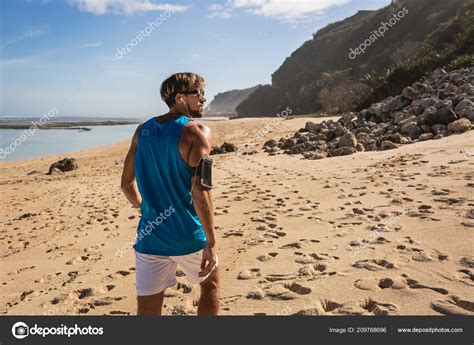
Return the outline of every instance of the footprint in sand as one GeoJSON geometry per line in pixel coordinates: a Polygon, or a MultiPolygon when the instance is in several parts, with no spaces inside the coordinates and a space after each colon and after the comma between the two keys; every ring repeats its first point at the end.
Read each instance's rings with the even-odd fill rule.
{"type": "Polygon", "coordinates": [[[447,300],[438,300],[431,304],[432,309],[442,314],[447,315],[457,315],[470,316],[474,316],[474,302],[465,300],[463,300],[457,296],[451,296],[451,298],[447,300]]]}
{"type": "Polygon", "coordinates": [[[255,288],[247,294],[246,298],[249,299],[257,300],[261,300],[265,299],[265,294],[263,290],[261,288],[257,287],[255,288]]]}
{"type": "Polygon", "coordinates": [[[441,294],[446,295],[449,293],[448,290],[442,288],[434,287],[427,286],[419,283],[417,280],[413,279],[410,278],[405,275],[403,275],[405,278],[405,283],[412,289],[429,289],[441,294]]]}
{"type": "Polygon", "coordinates": [[[287,288],[282,284],[274,284],[264,289],[265,295],[268,298],[272,300],[290,300],[298,298],[298,294],[295,293],[287,288]]]}
{"type": "Polygon", "coordinates": [[[436,250],[433,250],[431,254],[426,253],[421,249],[411,248],[411,250],[418,251],[414,254],[413,254],[412,258],[414,261],[423,262],[429,262],[434,260],[443,261],[447,261],[448,259],[448,255],[443,253],[436,250]]]}
{"type": "Polygon", "coordinates": [[[294,243],[291,243],[284,245],[281,247],[279,248],[282,249],[291,249],[293,248],[300,249],[302,248],[302,244],[297,242],[292,242],[294,243]]]}
{"type": "Polygon", "coordinates": [[[102,282],[109,282],[117,279],[123,277],[127,276],[132,273],[131,272],[126,270],[120,270],[115,273],[111,274],[110,274],[102,278],[102,282]]]}
{"type": "Polygon", "coordinates": [[[261,276],[261,273],[259,268],[249,268],[251,269],[246,269],[240,272],[238,276],[237,275],[237,279],[242,280],[247,280],[256,278],[261,276]]]}
{"type": "Polygon", "coordinates": [[[362,290],[375,291],[382,289],[387,289],[389,288],[397,290],[405,289],[406,285],[400,280],[394,278],[390,278],[385,278],[378,279],[374,278],[367,278],[359,279],[354,282],[354,286],[362,290]]]}
{"type": "Polygon", "coordinates": [[[284,284],[284,287],[293,292],[299,295],[305,295],[311,293],[311,288],[307,287],[306,287],[295,282],[290,283],[292,284],[284,284]]]}
{"type": "Polygon", "coordinates": [[[276,252],[270,252],[270,253],[263,255],[257,257],[257,260],[264,262],[268,261],[276,257],[279,254],[276,252]]]}
{"type": "Polygon", "coordinates": [[[233,230],[231,231],[225,232],[223,236],[222,236],[223,238],[232,237],[241,237],[245,234],[244,233],[243,231],[233,230]]]}
{"type": "Polygon", "coordinates": [[[470,268],[474,268],[474,258],[472,257],[464,257],[460,259],[460,261],[461,265],[470,268]]]}
{"type": "Polygon", "coordinates": [[[388,303],[380,303],[370,298],[359,301],[351,301],[340,303],[326,299],[321,300],[318,304],[311,308],[301,310],[292,315],[310,316],[315,315],[392,315],[398,313],[398,308],[396,305],[388,303]]]}
{"type": "Polygon", "coordinates": [[[295,262],[302,264],[310,264],[315,263],[322,260],[326,260],[323,257],[315,253],[310,253],[310,254],[298,252],[293,253],[298,257],[295,260],[295,262]]]}
{"type": "Polygon", "coordinates": [[[365,260],[360,260],[356,262],[351,266],[353,267],[366,269],[370,271],[378,271],[384,269],[397,269],[398,267],[394,264],[384,259],[367,259],[365,260]]]}
{"type": "Polygon", "coordinates": [[[265,280],[269,282],[273,282],[289,280],[293,280],[297,277],[296,276],[295,274],[270,274],[266,276],[265,275],[265,280]]]}
{"type": "Polygon", "coordinates": [[[307,277],[311,278],[307,280],[312,280],[317,278],[321,276],[333,276],[337,274],[338,272],[329,270],[327,264],[317,263],[316,264],[312,264],[303,266],[303,267],[298,270],[298,276],[303,277],[307,277]]]}
{"type": "Polygon", "coordinates": [[[471,286],[474,286],[473,281],[474,283],[474,274],[471,270],[467,269],[463,269],[459,270],[460,274],[458,278],[458,280],[471,286]]]}

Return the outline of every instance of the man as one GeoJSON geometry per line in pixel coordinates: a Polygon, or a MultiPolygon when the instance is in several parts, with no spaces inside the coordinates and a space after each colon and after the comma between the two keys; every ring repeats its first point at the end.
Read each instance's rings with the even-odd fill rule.
{"type": "Polygon", "coordinates": [[[122,190],[133,206],[140,209],[141,215],[137,230],[137,239],[134,246],[136,259],[136,281],[138,309],[137,315],[161,315],[165,289],[176,284],[176,270],[178,264],[191,284],[200,284],[201,292],[198,308],[198,315],[218,315],[220,299],[218,263],[211,188],[201,185],[200,171],[203,159],[209,157],[211,148],[211,134],[209,128],[193,120],[203,116],[205,99],[204,94],[205,81],[201,76],[191,73],[178,73],[171,76],[161,84],[161,99],[171,108],[167,114],[149,119],[138,127],[133,137],[131,146],[125,160],[121,183],[122,190]]]}

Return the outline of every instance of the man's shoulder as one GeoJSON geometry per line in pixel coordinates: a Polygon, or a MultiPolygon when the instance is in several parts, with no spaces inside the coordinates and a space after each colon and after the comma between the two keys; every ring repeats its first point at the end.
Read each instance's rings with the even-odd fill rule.
{"type": "Polygon", "coordinates": [[[193,121],[189,121],[184,127],[184,129],[189,136],[192,137],[200,137],[205,136],[203,137],[210,138],[211,136],[211,129],[207,126],[201,123],[193,121]]]}

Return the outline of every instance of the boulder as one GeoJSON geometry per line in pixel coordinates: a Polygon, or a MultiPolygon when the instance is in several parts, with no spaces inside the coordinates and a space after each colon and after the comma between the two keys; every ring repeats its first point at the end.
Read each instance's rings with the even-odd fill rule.
{"type": "Polygon", "coordinates": [[[458,117],[457,116],[451,108],[447,107],[442,107],[444,108],[437,109],[436,113],[428,114],[428,115],[424,117],[424,124],[430,125],[431,126],[437,124],[442,124],[447,125],[451,122],[455,121],[458,117]]]}
{"type": "Polygon", "coordinates": [[[358,151],[353,147],[341,147],[335,149],[329,150],[329,154],[332,156],[339,156],[350,155],[355,153],[358,151]]]}
{"type": "Polygon", "coordinates": [[[406,134],[411,134],[411,133],[415,132],[418,127],[417,124],[418,123],[414,121],[412,122],[407,123],[400,129],[401,133],[406,134]]]}
{"type": "Polygon", "coordinates": [[[263,146],[266,147],[272,148],[276,147],[278,143],[276,143],[278,142],[272,139],[271,139],[267,141],[266,141],[263,146]]]}
{"type": "Polygon", "coordinates": [[[320,129],[320,125],[312,122],[307,122],[305,125],[305,129],[310,132],[318,132],[320,129]]]}
{"type": "Polygon", "coordinates": [[[292,138],[288,138],[290,139],[286,139],[283,144],[282,149],[286,149],[294,147],[296,144],[296,140],[292,138]]]}
{"type": "Polygon", "coordinates": [[[398,122],[398,126],[399,128],[403,128],[406,124],[408,124],[412,122],[417,122],[417,117],[414,115],[413,115],[398,122]]]}
{"type": "Polygon", "coordinates": [[[410,100],[414,100],[420,97],[419,93],[412,87],[408,86],[409,87],[404,88],[402,92],[402,95],[406,98],[410,100]]]}
{"type": "Polygon", "coordinates": [[[338,146],[341,147],[346,147],[355,148],[357,145],[357,140],[354,134],[350,133],[345,133],[347,134],[343,134],[339,139],[339,143],[338,146]]]}
{"type": "Polygon", "coordinates": [[[465,118],[461,118],[449,124],[447,128],[449,132],[456,133],[462,133],[470,129],[471,127],[471,121],[465,118]]]}
{"type": "Polygon", "coordinates": [[[47,174],[51,175],[56,169],[62,172],[65,172],[74,170],[78,169],[78,166],[76,161],[75,158],[65,158],[52,164],[49,168],[49,170],[47,174]]]}
{"type": "Polygon", "coordinates": [[[238,151],[238,150],[237,146],[231,143],[225,142],[219,147],[217,146],[213,146],[210,153],[211,155],[228,153],[229,152],[233,152],[238,151]]]}
{"type": "Polygon", "coordinates": [[[398,145],[397,145],[391,141],[386,140],[381,143],[380,148],[382,150],[387,150],[394,149],[398,148],[398,145]]]}
{"type": "Polygon", "coordinates": [[[433,139],[434,136],[433,133],[424,133],[420,135],[419,140],[422,141],[429,140],[433,139]]]}
{"type": "Polygon", "coordinates": [[[465,100],[460,101],[455,108],[455,112],[458,113],[459,113],[466,110],[473,110],[474,108],[474,103],[468,99],[463,99],[465,100]]]}
{"type": "Polygon", "coordinates": [[[338,121],[326,120],[320,123],[306,122],[305,126],[288,138],[281,138],[278,142],[268,141],[264,148],[270,154],[275,154],[276,150],[283,149],[286,154],[303,154],[306,159],[320,159],[329,156],[339,156],[352,154],[358,151],[388,150],[397,148],[401,145],[419,141],[442,138],[447,135],[464,132],[470,129],[474,120],[474,88],[471,83],[474,78],[474,67],[458,69],[450,72],[440,69],[433,72],[428,79],[421,83],[417,82],[404,88],[401,95],[390,97],[357,112],[346,113],[341,116],[338,121]]]}

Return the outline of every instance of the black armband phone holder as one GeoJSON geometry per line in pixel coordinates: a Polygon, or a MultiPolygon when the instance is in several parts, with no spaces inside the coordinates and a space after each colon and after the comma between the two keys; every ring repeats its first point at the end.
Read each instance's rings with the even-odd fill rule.
{"type": "Polygon", "coordinates": [[[212,169],[213,161],[212,159],[207,157],[202,157],[197,167],[191,167],[191,172],[193,176],[200,176],[200,179],[201,185],[210,188],[212,188],[212,169]]]}

